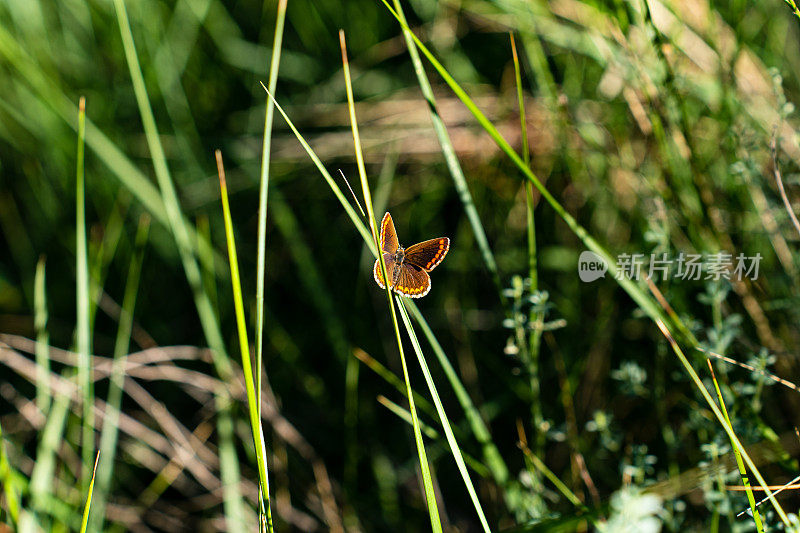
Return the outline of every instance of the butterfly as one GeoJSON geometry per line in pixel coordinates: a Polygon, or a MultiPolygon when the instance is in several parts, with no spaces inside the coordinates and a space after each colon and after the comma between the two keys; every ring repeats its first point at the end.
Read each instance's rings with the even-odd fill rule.
{"type": "MultiPolygon", "coordinates": [[[[390,213],[388,211],[383,217],[380,228],[380,241],[387,274],[390,280],[390,287],[397,293],[404,296],[415,298],[423,297],[431,290],[431,280],[429,274],[444,258],[449,249],[450,240],[446,237],[436,238],[412,245],[407,248],[400,246],[390,213]]],[[[375,281],[381,288],[385,288],[384,280],[379,258],[375,263],[373,271],[375,281]]]]}

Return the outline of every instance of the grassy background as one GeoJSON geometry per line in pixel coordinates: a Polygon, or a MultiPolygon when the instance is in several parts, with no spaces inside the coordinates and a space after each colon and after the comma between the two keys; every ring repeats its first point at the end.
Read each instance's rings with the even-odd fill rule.
{"type": "MultiPolygon", "coordinates": [[[[99,441],[112,357],[120,345],[120,309],[136,258],[142,256],[128,360],[114,472],[103,492],[106,528],[118,530],[238,530],[232,519],[255,525],[256,469],[236,348],[238,342],[213,149],[224,153],[248,322],[255,323],[257,209],[266,81],[277,7],[275,2],[196,0],[125,2],[134,40],[167,163],[202,274],[202,285],[229,354],[233,378],[215,368],[160,193],[112,2],[17,0],[0,5],[0,418],[2,433],[0,519],[21,531],[78,529],[87,485],[80,441],[83,406],[58,395],[70,388],[40,379],[46,354],[52,375],[72,379],[78,359],[75,178],[79,96],[87,97],[86,204],[91,333],[99,441]],[[148,234],[135,244],[143,214],[153,219],[148,234]],[[35,291],[39,258],[45,278],[35,291]]],[[[452,247],[419,306],[487,426],[509,474],[499,480],[426,341],[422,345],[492,530],[539,522],[541,530],[571,529],[621,516],[654,516],[665,530],[753,529],[743,494],[724,489],[742,482],[729,466],[730,442],[655,326],[611,278],[585,285],[576,274],[577,255],[586,247],[555,212],[535,194],[539,290],[547,292],[546,320],[559,327],[543,334],[538,366],[539,395],[533,394],[525,352],[507,318],[526,326],[531,305],[519,289],[528,270],[525,186],[521,175],[426,62],[437,100],[507,293],[502,299],[486,266],[439,145],[399,25],[379,1],[289,1],[276,97],[343,189],[338,168],[358,187],[337,32],[347,33],[359,127],[377,216],[390,209],[403,245],[444,234],[452,247]],[[529,463],[519,448],[521,424],[533,452],[591,511],[582,511],[529,463]],[[617,490],[645,486],[662,498],[653,509],[642,498],[610,499],[617,490]],[[531,427],[537,408],[544,421],[531,427]]],[[[777,139],[777,159],[791,200],[795,195],[800,149],[793,105],[800,88],[799,20],[781,0],[760,3],[675,1],[416,2],[404,5],[410,26],[518,151],[521,140],[509,31],[518,36],[532,168],[562,205],[611,253],[739,252],[763,255],[758,280],[752,283],[658,282],[659,289],[704,346],[793,380],[797,374],[798,238],[776,188],[769,143],[777,139]]],[[[429,525],[410,425],[385,405],[408,405],[400,390],[363,363],[374,359],[396,376],[401,374],[392,325],[371,273],[372,257],[328,187],[280,117],[273,133],[267,232],[264,344],[265,390],[264,423],[276,530],[421,530],[429,525]]],[[[716,363],[734,428],[770,484],[781,485],[796,473],[794,423],[800,410],[797,394],[734,366],[716,363]]],[[[435,414],[418,401],[444,527],[479,531],[478,521],[435,414]]],[[[691,362],[710,387],[704,355],[686,346],[691,362]]],[[[418,364],[410,357],[411,384],[427,398],[418,364]]],[[[786,491],[779,498],[787,512],[797,508],[797,498],[786,491]]],[[[767,524],[779,521],[765,505],[767,524]]]]}

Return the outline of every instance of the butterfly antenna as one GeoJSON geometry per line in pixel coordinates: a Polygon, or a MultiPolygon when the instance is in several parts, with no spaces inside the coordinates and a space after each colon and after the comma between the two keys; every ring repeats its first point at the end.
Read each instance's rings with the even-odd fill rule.
{"type": "Polygon", "coordinates": [[[366,218],[366,215],[359,202],[358,199],[343,172],[340,168],[339,172],[345,182],[353,197],[357,206],[358,206],[363,218],[366,218]]]}
{"type": "Polygon", "coordinates": [[[696,347],[697,350],[726,362],[743,368],[753,372],[758,373],[770,379],[795,391],[800,392],[800,387],[791,382],[748,364],[740,362],[736,360],[726,356],[704,349],[700,347],[696,347]]]}

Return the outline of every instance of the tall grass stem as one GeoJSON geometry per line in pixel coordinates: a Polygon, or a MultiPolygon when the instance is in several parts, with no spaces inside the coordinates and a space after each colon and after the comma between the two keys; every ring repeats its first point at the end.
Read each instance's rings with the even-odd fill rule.
{"type": "MultiPolygon", "coordinates": [[[[413,425],[413,429],[422,476],[425,496],[432,529],[435,533],[441,533],[442,527],[437,504],[430,470],[416,410],[396,314],[391,286],[388,281],[385,285],[386,293],[402,367],[413,425]]],[[[355,111],[354,101],[344,33],[341,29],[339,35],[349,112],[359,175],[370,229],[375,248],[378,252],[378,257],[384,281],[388,279],[385,262],[381,250],[379,234],[377,229],[371,194],[364,164],[355,111]]]]}
{"type": "Polygon", "coordinates": [[[255,388],[253,368],[248,340],[238,263],[233,227],[227,191],[227,187],[221,152],[217,150],[215,154],[218,170],[228,252],[239,344],[247,397],[247,405],[259,476],[260,496],[264,503],[268,531],[272,532],[273,528],[270,501],[266,451],[264,442],[263,431],[259,414],[258,399],[255,388]]]}

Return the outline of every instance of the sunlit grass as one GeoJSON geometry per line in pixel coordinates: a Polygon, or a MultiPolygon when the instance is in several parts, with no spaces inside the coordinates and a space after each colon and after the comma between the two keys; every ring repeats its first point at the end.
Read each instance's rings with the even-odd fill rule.
{"type": "MultiPolygon", "coordinates": [[[[404,350],[395,309],[395,298],[390,284],[386,283],[385,290],[400,358],[409,406],[426,501],[433,532],[441,532],[442,528],[436,496],[434,492],[432,477],[414,401],[404,350]]],[[[340,31],[339,36],[348,102],[348,108],[361,187],[368,222],[384,281],[389,279],[384,258],[381,252],[380,237],[373,205],[370,188],[365,168],[354,105],[353,93],[344,31],[340,31]]]]}
{"type": "MultiPolygon", "coordinates": [[[[233,293],[241,357],[246,389],[250,425],[259,475],[259,482],[260,490],[259,501],[263,501],[266,526],[268,531],[273,532],[273,526],[270,500],[266,450],[260,415],[259,396],[255,386],[254,371],[251,359],[244,310],[243,300],[232,220],[228,198],[226,181],[221,153],[218,149],[215,153],[219,176],[222,203],[233,293]]],[[[261,368],[256,368],[255,372],[260,372],[261,368]]]]}
{"type": "Polygon", "coordinates": [[[92,499],[99,456],[99,451],[95,460],[90,481],[82,518],[80,533],[86,533],[88,530],[88,526],[90,514],[92,507],[92,499]]]}

